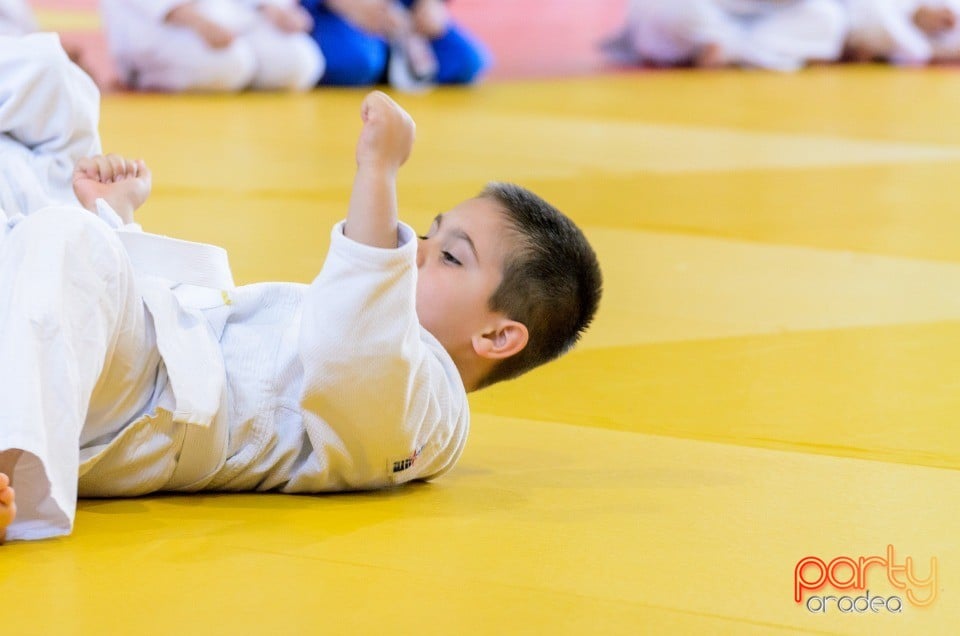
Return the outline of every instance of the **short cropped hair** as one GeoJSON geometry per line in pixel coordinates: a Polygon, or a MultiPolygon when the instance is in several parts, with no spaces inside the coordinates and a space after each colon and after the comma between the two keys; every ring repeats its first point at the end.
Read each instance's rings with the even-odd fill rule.
{"type": "Polygon", "coordinates": [[[596,255],[583,233],[571,220],[556,208],[529,190],[514,184],[491,182],[478,196],[499,204],[513,239],[512,251],[505,260],[502,280],[488,301],[490,309],[524,324],[529,331],[529,340],[525,348],[516,354],[499,362],[480,383],[478,388],[516,377],[565,353],[576,343],[593,319],[599,304],[602,291],[602,275],[596,255]]]}

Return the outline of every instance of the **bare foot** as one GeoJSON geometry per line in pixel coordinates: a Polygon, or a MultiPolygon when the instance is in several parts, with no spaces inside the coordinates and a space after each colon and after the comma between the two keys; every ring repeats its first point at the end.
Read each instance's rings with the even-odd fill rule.
{"type": "Polygon", "coordinates": [[[711,43],[703,46],[696,55],[693,62],[696,67],[706,69],[717,69],[722,68],[728,65],[725,53],[723,49],[719,44],[711,43]]]}
{"type": "Polygon", "coordinates": [[[913,21],[916,26],[927,35],[931,37],[935,37],[944,33],[952,29],[956,24],[957,20],[957,16],[950,8],[944,7],[934,7],[922,5],[913,13],[913,21]]]}
{"type": "Polygon", "coordinates": [[[15,493],[13,488],[10,485],[10,479],[7,474],[0,472],[0,545],[2,545],[6,537],[6,530],[13,521],[16,515],[15,493]]]}
{"type": "Polygon", "coordinates": [[[142,160],[130,160],[115,154],[83,158],[76,164],[73,179],[73,189],[80,203],[88,210],[96,213],[96,200],[102,198],[107,201],[125,223],[133,223],[133,212],[143,204],[149,195],[151,187],[151,172],[142,160]]]}

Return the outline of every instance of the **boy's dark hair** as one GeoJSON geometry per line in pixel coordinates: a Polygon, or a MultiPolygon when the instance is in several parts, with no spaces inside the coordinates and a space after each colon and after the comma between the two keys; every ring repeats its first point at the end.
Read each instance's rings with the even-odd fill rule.
{"type": "Polygon", "coordinates": [[[596,255],[580,229],[559,210],[532,192],[514,184],[492,182],[478,196],[498,203],[514,236],[514,252],[506,258],[501,282],[488,301],[490,308],[524,324],[529,331],[529,341],[522,351],[500,362],[480,383],[480,388],[518,376],[565,353],[575,344],[592,320],[599,304],[602,288],[602,276],[596,255]]]}

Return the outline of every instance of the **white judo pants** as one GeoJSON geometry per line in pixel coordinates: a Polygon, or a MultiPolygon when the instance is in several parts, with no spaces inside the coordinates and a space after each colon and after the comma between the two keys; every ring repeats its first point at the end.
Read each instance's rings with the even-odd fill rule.
{"type": "Polygon", "coordinates": [[[55,34],[39,33],[20,37],[0,37],[0,207],[8,216],[22,214],[53,204],[78,204],[72,190],[72,175],[75,164],[80,158],[99,153],[101,148],[98,132],[99,110],[99,93],[92,79],[68,59],[55,34]]]}
{"type": "Polygon", "coordinates": [[[195,32],[187,28],[158,22],[140,12],[127,0],[103,0],[101,8],[109,46],[124,81],[138,89],[179,92],[193,91],[232,92],[250,88],[258,90],[308,90],[316,86],[325,68],[324,58],[318,46],[309,35],[284,33],[268,24],[252,9],[229,0],[197,0],[196,5],[214,21],[234,32],[236,37],[230,45],[221,49],[213,49],[195,32]]]}
{"type": "MultiPolygon", "coordinates": [[[[80,446],[112,435],[148,410],[153,399],[160,361],[151,320],[135,287],[132,266],[118,237],[103,221],[80,207],[55,203],[70,186],[71,165],[86,151],[98,151],[96,91],[89,79],[67,59],[54,35],[44,34],[18,38],[0,38],[0,136],[3,140],[0,177],[23,179],[23,187],[57,186],[52,206],[37,210],[10,207],[0,211],[0,453],[23,450],[13,471],[19,515],[7,532],[8,539],[33,539],[70,533],[75,515],[80,446]],[[32,151],[21,154],[13,152],[18,146],[32,151]]],[[[10,197],[15,204],[44,199],[38,195],[27,198],[10,197]]],[[[17,191],[20,183],[0,183],[0,190],[17,191]]]]}
{"type": "Polygon", "coordinates": [[[31,33],[37,30],[37,26],[32,12],[27,4],[24,0],[0,0],[0,35],[19,35],[31,33]]]}
{"type": "Polygon", "coordinates": [[[801,0],[745,17],[724,9],[718,0],[631,0],[627,19],[627,34],[638,55],[649,61],[665,64],[677,64],[691,61],[702,47],[708,44],[721,45],[731,63],[783,71],[797,70],[810,61],[836,60],[841,56],[846,28],[846,17],[842,6],[834,0],[801,0]]]}
{"type": "Polygon", "coordinates": [[[75,515],[80,447],[111,436],[149,410],[154,395],[160,359],[150,318],[136,289],[133,271],[124,249],[112,229],[95,216],[79,208],[63,207],[39,210],[20,221],[0,241],[0,358],[0,452],[12,449],[24,450],[12,473],[20,514],[8,531],[8,539],[35,539],[70,533],[75,515]]]}

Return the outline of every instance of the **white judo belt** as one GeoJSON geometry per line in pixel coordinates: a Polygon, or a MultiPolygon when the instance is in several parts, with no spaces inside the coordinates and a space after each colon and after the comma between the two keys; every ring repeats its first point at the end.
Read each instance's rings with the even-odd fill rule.
{"type": "Polygon", "coordinates": [[[201,312],[183,307],[171,289],[183,286],[223,291],[235,288],[226,250],[217,246],[144,233],[135,225],[126,229],[116,212],[101,198],[97,203],[98,216],[115,228],[132,264],[144,302],[154,318],[159,351],[166,365],[176,404],[172,406],[173,421],[188,424],[176,468],[166,488],[189,490],[200,487],[219,467],[225,457],[227,440],[227,427],[216,415],[225,411],[225,372],[218,344],[219,335],[201,312]],[[194,363],[199,352],[199,360],[213,364],[214,368],[198,374],[194,363]],[[211,467],[210,456],[220,459],[211,467]]]}
{"type": "MultiPolygon", "coordinates": [[[[160,278],[176,283],[223,290],[235,288],[229,264],[227,252],[221,247],[135,231],[120,231],[118,234],[138,275],[160,278]]],[[[122,221],[113,209],[101,198],[96,201],[98,216],[116,229],[123,230],[122,221]]]]}

